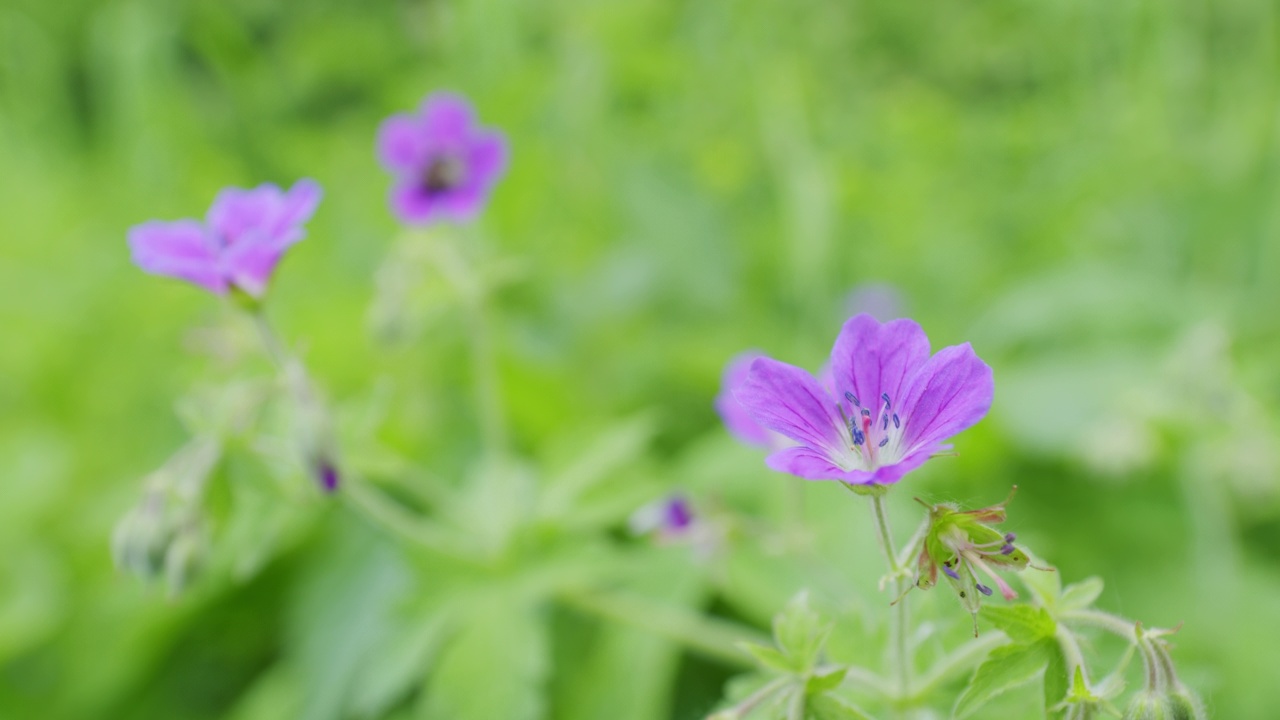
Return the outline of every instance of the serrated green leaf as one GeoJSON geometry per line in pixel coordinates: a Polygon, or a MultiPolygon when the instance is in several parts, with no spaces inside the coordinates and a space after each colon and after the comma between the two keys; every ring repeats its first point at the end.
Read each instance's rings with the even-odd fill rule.
{"type": "Polygon", "coordinates": [[[871,716],[860,708],[848,701],[832,694],[825,693],[811,696],[808,700],[808,708],[817,720],[873,720],[871,716]]]}
{"type": "Polygon", "coordinates": [[[807,593],[802,592],[793,598],[784,609],[774,619],[773,627],[775,639],[779,647],[792,661],[796,669],[802,671],[806,670],[814,664],[830,629],[816,612],[809,607],[807,593]]]}
{"type": "Polygon", "coordinates": [[[992,651],[986,660],[979,666],[969,684],[958,699],[952,715],[959,720],[968,717],[994,698],[1003,693],[1033,680],[1043,671],[1050,660],[1051,641],[1045,639],[1029,645],[1021,644],[1001,646],[992,651]]]}
{"type": "Polygon", "coordinates": [[[1045,609],[1021,604],[1008,606],[985,605],[981,611],[981,617],[992,625],[1006,633],[1015,643],[1030,644],[1042,638],[1053,637],[1057,625],[1045,609]]]}
{"type": "Polygon", "coordinates": [[[1104,586],[1102,579],[1095,577],[1091,577],[1068,586],[1063,592],[1058,602],[1058,607],[1064,611],[1084,609],[1092,605],[1102,593],[1104,586]]]}
{"type": "Polygon", "coordinates": [[[759,664],[766,668],[779,672],[788,674],[800,671],[804,668],[797,667],[795,662],[787,655],[775,648],[754,643],[743,643],[739,645],[754,657],[759,664]]]}
{"type": "Polygon", "coordinates": [[[846,674],[845,668],[838,668],[829,672],[820,674],[814,674],[809,677],[806,683],[806,692],[810,694],[821,694],[834,689],[842,683],[846,674]]]}

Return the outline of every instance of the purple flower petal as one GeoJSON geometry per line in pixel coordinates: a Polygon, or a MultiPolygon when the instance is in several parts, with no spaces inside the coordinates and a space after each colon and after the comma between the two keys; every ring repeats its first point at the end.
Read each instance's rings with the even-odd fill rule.
{"type": "MultiPolygon", "coordinates": [[[[882,395],[888,394],[895,411],[900,408],[905,381],[929,359],[930,346],[924,331],[913,320],[901,319],[882,324],[869,315],[861,313],[846,322],[833,347],[830,362],[836,397],[844,398],[844,392],[851,392],[877,419],[884,404],[882,395]]],[[[851,416],[858,412],[849,402],[845,407],[851,416]]]]}
{"type": "Polygon", "coordinates": [[[733,393],[740,404],[762,425],[832,458],[838,457],[844,453],[839,420],[835,410],[836,404],[813,377],[802,369],[765,357],[755,359],[750,367],[746,381],[734,388],[733,393]]]}
{"type": "Polygon", "coordinates": [[[907,420],[902,440],[912,453],[919,451],[932,451],[938,443],[972,426],[986,414],[992,402],[994,391],[993,373],[990,367],[978,358],[968,342],[961,345],[945,348],[931,358],[917,372],[903,398],[900,411],[907,420]]]}
{"type": "Polygon", "coordinates": [[[488,196],[488,188],[477,183],[469,182],[459,187],[439,194],[435,197],[435,202],[443,215],[454,221],[463,222],[473,219],[483,207],[488,196]]]}
{"type": "Polygon", "coordinates": [[[389,118],[380,125],[377,136],[377,152],[379,160],[387,169],[397,173],[416,173],[428,159],[426,145],[420,123],[416,117],[399,113],[389,118]]]}
{"type": "Polygon", "coordinates": [[[826,453],[803,446],[796,446],[776,451],[766,458],[766,463],[771,469],[811,480],[838,480],[853,484],[866,484],[873,479],[874,473],[857,469],[845,470],[837,466],[826,453]]]}
{"type": "Polygon", "coordinates": [[[756,352],[747,352],[739,355],[730,362],[723,373],[721,389],[714,401],[714,406],[722,421],[731,434],[745,444],[763,447],[768,447],[770,443],[769,431],[759,425],[748,411],[738,401],[733,394],[733,389],[744,384],[748,377],[751,364],[763,354],[756,352]]]}
{"type": "Polygon", "coordinates": [[[260,297],[265,293],[266,287],[283,253],[283,249],[276,247],[269,243],[260,243],[242,242],[227,248],[223,255],[223,263],[227,277],[233,284],[253,297],[260,297]]]}
{"type": "Polygon", "coordinates": [[[250,234],[265,235],[278,215],[281,194],[278,188],[272,185],[262,185],[254,189],[227,188],[217,195],[205,218],[217,241],[226,246],[240,241],[250,234]]]}
{"type": "Polygon", "coordinates": [[[439,138],[462,140],[468,135],[474,124],[474,113],[469,103],[461,96],[446,92],[437,92],[428,96],[421,108],[421,130],[428,137],[435,136],[439,138]]]}
{"type": "Polygon", "coordinates": [[[435,221],[443,218],[445,214],[440,204],[438,195],[427,192],[417,184],[405,182],[398,185],[394,188],[390,198],[392,210],[402,221],[412,224],[423,224],[435,221]]]}
{"type": "Polygon", "coordinates": [[[127,235],[133,261],[144,271],[185,280],[219,294],[227,292],[227,285],[221,271],[216,247],[201,224],[193,220],[182,220],[174,222],[151,221],[131,228],[127,235]]]}
{"type": "Polygon", "coordinates": [[[314,180],[303,179],[296,182],[283,196],[272,232],[273,236],[279,239],[289,238],[286,242],[295,242],[303,237],[301,225],[309,220],[317,208],[323,194],[322,188],[314,180]]]}
{"type": "Polygon", "coordinates": [[[505,136],[495,132],[481,132],[475,136],[467,153],[468,170],[472,179],[485,187],[491,187],[505,171],[508,159],[508,150],[505,136]]]}

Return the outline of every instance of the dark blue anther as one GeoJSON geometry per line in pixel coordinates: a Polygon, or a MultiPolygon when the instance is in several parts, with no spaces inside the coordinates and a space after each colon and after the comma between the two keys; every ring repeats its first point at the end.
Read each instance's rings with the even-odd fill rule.
{"type": "Polygon", "coordinates": [[[882,418],[883,421],[882,426],[882,430],[887,430],[889,422],[889,415],[886,413],[882,418]]]}
{"type": "Polygon", "coordinates": [[[860,404],[858,398],[850,392],[845,392],[844,397],[854,405],[860,407],[860,404]]]}
{"type": "Polygon", "coordinates": [[[1012,532],[1009,532],[1004,535],[1004,539],[1006,543],[1013,543],[1016,539],[1016,534],[1012,532]]]}
{"type": "Polygon", "coordinates": [[[958,581],[960,578],[957,572],[950,567],[949,565],[944,563],[943,568],[944,572],[950,577],[958,581]]]}
{"type": "Polygon", "coordinates": [[[1011,554],[1015,551],[1015,547],[1011,544],[1005,544],[1000,551],[1001,554],[1006,556],[1011,554]]]}
{"type": "Polygon", "coordinates": [[[901,425],[899,417],[896,413],[892,415],[892,419],[895,427],[895,429],[899,429],[901,425]]]}
{"type": "Polygon", "coordinates": [[[992,596],[992,589],[980,583],[975,583],[976,589],[984,595],[987,596],[992,596]]]}
{"type": "Polygon", "coordinates": [[[886,437],[887,438],[884,438],[878,443],[878,447],[883,447],[887,444],[889,439],[886,437]]]}
{"type": "Polygon", "coordinates": [[[865,436],[863,432],[855,428],[853,431],[853,439],[855,445],[860,446],[865,442],[865,436]]]}
{"type": "Polygon", "coordinates": [[[862,408],[861,412],[863,416],[868,417],[872,416],[871,415],[870,409],[862,408]]]}
{"type": "Polygon", "coordinates": [[[882,393],[881,397],[886,405],[890,405],[890,398],[887,393],[882,393]]]}

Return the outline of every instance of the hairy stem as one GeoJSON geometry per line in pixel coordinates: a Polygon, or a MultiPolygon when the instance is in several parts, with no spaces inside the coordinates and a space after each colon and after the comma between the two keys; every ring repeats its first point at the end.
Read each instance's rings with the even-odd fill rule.
{"type": "Polygon", "coordinates": [[[1098,610],[1075,610],[1062,614],[1061,619],[1068,622],[1074,622],[1099,628],[1117,635],[1132,643],[1137,643],[1136,623],[1118,616],[1098,610]]]}
{"type": "MultiPolygon", "coordinates": [[[[910,697],[910,671],[911,661],[908,642],[908,616],[906,603],[898,601],[891,610],[889,630],[890,640],[890,655],[889,664],[892,668],[898,691],[898,697],[905,699],[910,697]]],[[[887,515],[885,499],[885,492],[871,494],[872,512],[877,531],[879,543],[884,554],[893,582],[892,592],[896,598],[902,594],[904,580],[898,560],[887,515]]]]}

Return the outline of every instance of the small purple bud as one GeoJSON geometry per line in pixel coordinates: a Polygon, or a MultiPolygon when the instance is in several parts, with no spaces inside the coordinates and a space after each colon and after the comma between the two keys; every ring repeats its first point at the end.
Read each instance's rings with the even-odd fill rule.
{"type": "Polygon", "coordinates": [[[981,593],[986,596],[991,596],[993,592],[992,589],[980,583],[975,583],[975,588],[981,593]]]}
{"type": "Polygon", "coordinates": [[[1016,534],[1012,532],[1005,533],[1004,539],[1006,543],[1011,543],[1015,542],[1016,538],[1016,534]]]}
{"type": "Polygon", "coordinates": [[[326,460],[322,460],[317,471],[318,479],[322,489],[327,493],[331,493],[337,490],[340,478],[339,473],[332,463],[326,460]]]}
{"type": "Polygon", "coordinates": [[[681,532],[689,528],[694,518],[692,511],[687,502],[684,498],[677,496],[668,500],[665,509],[665,521],[666,529],[675,532],[681,532]]]}

